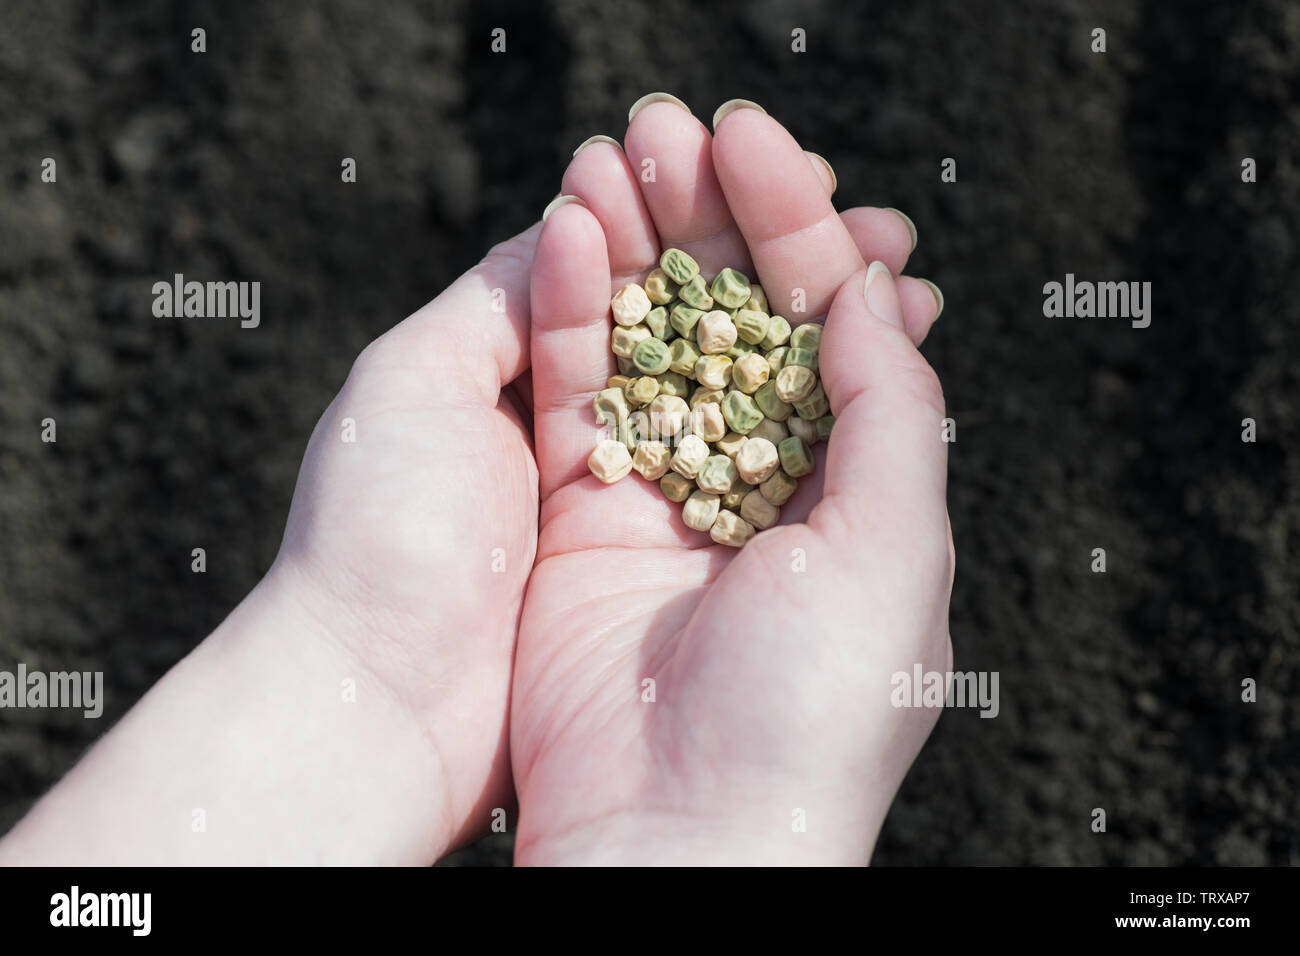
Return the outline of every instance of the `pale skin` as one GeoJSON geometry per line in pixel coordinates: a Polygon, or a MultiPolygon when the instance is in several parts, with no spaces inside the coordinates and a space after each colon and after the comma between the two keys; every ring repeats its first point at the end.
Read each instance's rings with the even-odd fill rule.
{"type": "Polygon", "coordinates": [[[656,101],[635,113],[621,148],[601,141],[579,151],[563,177],[563,203],[542,223],[493,249],[478,266],[367,349],[315,430],[303,463],[280,554],[264,579],[219,628],[173,670],[0,842],[0,863],[428,863],[488,830],[497,807],[518,823],[516,863],[865,863],[899,784],[933,726],[937,711],[891,707],[889,675],[913,669],[950,670],[947,612],[954,560],[946,516],[942,391],[917,348],[940,309],[927,284],[900,275],[913,244],[906,224],[888,209],[833,210],[831,175],[773,119],[751,108],[728,113],[712,133],[679,105],[656,101]],[[760,275],[774,311],[796,320],[827,315],[821,370],[837,423],[831,445],[816,447],[818,469],[783,510],[782,522],[737,553],[682,525],[677,507],[637,475],[604,487],[585,468],[597,434],[590,399],[610,373],[608,301],[615,290],[644,276],[667,245],[688,250],[709,274],[727,265],[760,275]],[[655,158],[655,183],[639,181],[644,157],[655,158]],[[803,288],[808,312],[791,314],[793,289],[803,288]],[[343,418],[356,420],[356,442],[340,441],[343,418]]]}

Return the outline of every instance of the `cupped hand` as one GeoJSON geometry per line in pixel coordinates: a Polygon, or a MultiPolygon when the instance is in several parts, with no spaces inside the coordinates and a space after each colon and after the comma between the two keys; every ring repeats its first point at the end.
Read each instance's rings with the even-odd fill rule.
{"type": "Polygon", "coordinates": [[[532,452],[528,351],[529,272],[539,228],[535,227],[495,248],[442,294],[367,347],[314,431],[299,476],[283,544],[271,574],[323,634],[349,656],[372,690],[410,715],[427,738],[445,792],[429,799],[449,847],[488,827],[493,808],[509,805],[511,796],[507,735],[511,662],[525,585],[534,559],[537,524],[537,474],[532,452]]]}
{"type": "Polygon", "coordinates": [[[866,862],[892,797],[935,721],[936,712],[893,708],[890,676],[899,671],[951,669],[946,613],[954,563],[945,507],[946,447],[941,439],[944,404],[937,378],[916,348],[940,310],[936,297],[922,280],[898,278],[915,241],[906,222],[887,209],[860,209],[838,216],[830,200],[834,176],[767,114],[745,107],[716,118],[714,135],[680,105],[659,100],[634,112],[623,149],[601,141],[578,151],[564,177],[563,192],[581,201],[554,206],[538,240],[531,281],[534,420],[541,498],[539,549],[520,625],[512,699],[511,750],[520,815],[516,862],[866,862]],[[826,315],[820,370],[837,421],[831,442],[816,449],[818,469],[784,508],[781,523],[735,551],[683,526],[678,506],[637,475],[603,486],[584,464],[598,434],[590,400],[612,372],[607,311],[612,291],[645,277],[665,247],[689,251],[707,275],[734,265],[762,283],[773,311],[796,323],[826,315]]]}

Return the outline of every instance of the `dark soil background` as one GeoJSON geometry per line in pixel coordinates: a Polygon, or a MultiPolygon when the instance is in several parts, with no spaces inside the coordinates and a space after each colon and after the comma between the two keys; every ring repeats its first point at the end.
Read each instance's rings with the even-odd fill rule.
{"type": "MultiPolygon", "coordinates": [[[[704,117],[734,95],[757,100],[838,171],[838,205],[898,205],[916,220],[921,238],[910,270],[940,283],[947,310],[923,349],[941,374],[958,431],[951,458],[951,513],[959,559],[951,616],[957,668],[1000,672],[1001,715],[950,710],[906,782],[875,855],[884,864],[1293,864],[1300,858],[1298,709],[1300,490],[1296,299],[1300,291],[1300,5],[1284,0],[1221,4],[1064,0],[1054,2],[748,3],[735,8],[690,0],[553,2],[102,3],[7,0],[0,32],[0,668],[104,670],[107,704],[100,722],[57,711],[0,710],[0,831],[7,829],[148,686],[222,620],[273,560],[308,434],[364,344],[437,293],[493,243],[529,226],[554,194],[571,149],[594,132],[622,135],[628,106],[647,90],[672,90],[704,117]],[[153,318],[151,285],[173,276],[262,281],[262,326],[153,318]],[[1070,271],[1082,279],[1151,281],[1153,324],[1141,331],[1118,319],[1044,319],[1041,287],[1070,271]],[[342,157],[358,159],[358,183],[340,183],[342,157]],[[190,573],[190,550],[207,548],[208,573],[190,573]],[[58,444],[40,442],[42,418],[58,420],[58,444]],[[42,158],[57,159],[58,184],[40,182],[42,158]],[[205,27],[209,52],[191,53],[190,30],[205,27]],[[1089,51],[1093,28],[1107,29],[1108,53],[1089,51]],[[958,182],[940,182],[942,158],[957,159],[958,182]],[[507,30],[507,53],[490,53],[492,28],[507,30]],[[1258,161],[1258,183],[1242,183],[1242,158],[1258,161]],[[1258,442],[1242,443],[1242,418],[1257,419],[1258,442]],[[807,30],[807,54],[790,51],[794,27],[807,30]],[[1089,571],[1095,547],[1107,549],[1107,573],[1089,571]],[[1242,679],[1258,681],[1258,702],[1242,702],[1242,679]],[[1107,810],[1107,833],[1091,832],[1094,807],[1107,810]]],[[[452,863],[509,863],[508,837],[460,852],[452,863]]]]}

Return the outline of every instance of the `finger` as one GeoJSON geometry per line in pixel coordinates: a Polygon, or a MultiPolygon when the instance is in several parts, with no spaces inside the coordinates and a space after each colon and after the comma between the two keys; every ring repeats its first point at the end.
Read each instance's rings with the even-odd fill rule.
{"type": "Polygon", "coordinates": [[[579,196],[599,221],[604,232],[610,269],[617,285],[637,279],[655,264],[659,255],[659,244],[654,225],[627,157],[621,149],[606,136],[590,139],[578,148],[563,177],[562,194],[579,196]]]}
{"type": "Polygon", "coordinates": [[[732,216],[713,167],[711,136],[704,125],[675,100],[653,99],[664,94],[651,94],[634,105],[626,139],[627,156],[633,169],[640,170],[640,189],[663,248],[678,247],[696,259],[704,273],[711,275],[728,266],[752,271],[748,248],[732,216]]]}
{"type": "Polygon", "coordinates": [[[894,276],[901,275],[915,246],[913,227],[909,228],[910,221],[895,210],[875,207],[856,207],[840,213],[840,218],[865,261],[883,261],[894,276]]]}
{"type": "Polygon", "coordinates": [[[585,463],[598,436],[591,403],[593,394],[602,389],[613,370],[607,315],[610,300],[609,267],[604,234],[596,217],[579,203],[571,202],[554,209],[543,226],[534,257],[531,286],[534,428],[541,495],[544,501],[557,488],[589,472],[585,463]]]}
{"type": "Polygon", "coordinates": [[[850,234],[835,211],[822,180],[799,145],[779,123],[757,109],[741,108],[729,112],[719,111],[713,143],[713,163],[732,214],[746,240],[758,275],[774,311],[797,323],[825,314],[841,282],[865,265],[850,234]]]}
{"type": "Polygon", "coordinates": [[[929,281],[900,275],[916,243],[915,227],[909,218],[897,210],[885,208],[859,207],[841,213],[841,218],[865,262],[883,261],[893,275],[900,276],[897,282],[902,303],[905,327],[912,342],[919,347],[942,310],[942,293],[929,281]]]}
{"type": "Polygon", "coordinates": [[[478,264],[466,272],[434,299],[383,335],[366,350],[378,362],[420,363],[429,367],[429,387],[462,398],[467,392],[486,405],[495,406],[502,387],[524,373],[530,362],[529,335],[530,309],[529,275],[541,226],[539,222],[522,233],[494,247],[478,264]],[[455,354],[459,360],[450,366],[445,359],[448,354],[455,354]],[[476,342],[474,350],[462,348],[465,341],[476,342]]]}
{"type": "Polygon", "coordinates": [[[943,440],[944,400],[936,375],[904,333],[902,307],[897,288],[883,263],[874,263],[870,269],[850,277],[837,294],[827,320],[820,353],[822,379],[836,420],[828,450],[824,500],[814,511],[809,523],[872,536],[896,536],[882,546],[905,545],[909,534],[920,540],[946,541],[946,511],[945,502],[947,445],[943,440]]]}

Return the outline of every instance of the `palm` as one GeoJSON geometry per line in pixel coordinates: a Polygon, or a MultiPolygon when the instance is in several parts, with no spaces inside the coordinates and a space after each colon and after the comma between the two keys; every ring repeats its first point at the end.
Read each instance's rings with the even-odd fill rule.
{"type": "MultiPolygon", "coordinates": [[[[781,527],[762,534],[738,553],[684,527],[678,506],[664,499],[657,485],[634,476],[606,487],[585,471],[585,453],[597,435],[589,399],[610,372],[605,311],[611,293],[628,281],[643,278],[660,251],[660,236],[692,253],[707,273],[732,264],[760,277],[776,311],[789,314],[789,289],[804,288],[811,315],[823,314],[842,281],[863,266],[862,252],[901,265],[909,248],[905,233],[890,238],[834,220],[798,254],[780,249],[784,239],[830,211],[826,185],[781,128],[757,113],[730,121],[728,136],[711,147],[704,129],[675,107],[655,105],[639,113],[626,138],[631,161],[604,145],[581,152],[566,176],[565,192],[582,196],[602,228],[584,211],[560,208],[547,226],[554,231],[556,255],[548,257],[544,236],[533,274],[533,357],[542,506],[539,552],[521,622],[512,707],[512,760],[524,815],[520,845],[637,807],[681,818],[700,813],[699,798],[715,779],[746,780],[749,743],[781,756],[778,767],[763,767],[765,787],[784,774],[793,783],[817,756],[807,743],[810,727],[834,726],[851,733],[871,717],[865,704],[827,707],[796,671],[835,668],[846,683],[871,678],[833,642],[810,644],[804,607],[832,602],[851,582],[828,568],[835,543],[823,532],[835,503],[820,504],[824,445],[817,448],[818,471],[783,509],[781,527]],[[653,148],[658,179],[638,188],[631,170],[653,148]],[[821,575],[797,574],[807,560],[823,560],[821,575]],[[766,161],[736,163],[736,155],[763,155],[766,161]]],[[[890,587],[891,573],[883,567],[873,586],[890,587]]],[[[711,798],[725,802],[743,795],[714,789],[711,798]]]]}

